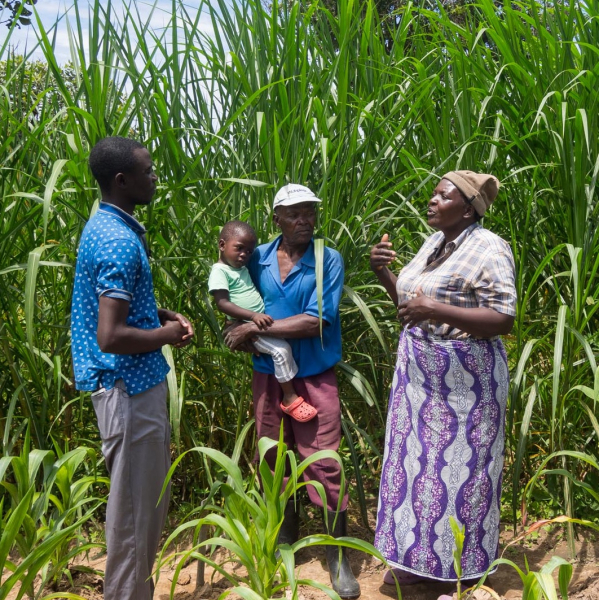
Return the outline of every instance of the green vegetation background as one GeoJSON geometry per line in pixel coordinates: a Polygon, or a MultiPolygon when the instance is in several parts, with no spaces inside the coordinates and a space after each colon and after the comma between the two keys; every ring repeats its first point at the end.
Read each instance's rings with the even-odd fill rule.
{"type": "MultiPolygon", "coordinates": [[[[345,358],[339,367],[346,441],[342,451],[355,498],[364,511],[366,498],[376,495],[388,396],[399,329],[393,307],[368,269],[368,249],[388,232],[399,255],[397,270],[411,258],[429,232],[425,216],[426,202],[439,177],[448,170],[467,169],[494,173],[502,183],[501,193],[483,224],[510,242],[517,263],[518,315],[513,333],[506,340],[513,379],[508,411],[504,497],[507,519],[564,514],[580,518],[599,519],[597,447],[599,261],[598,196],[599,1],[468,3],[448,15],[442,3],[407,3],[381,21],[373,2],[340,1],[332,13],[330,2],[263,3],[253,0],[227,5],[223,0],[202,4],[214,24],[214,38],[202,34],[197,13],[174,0],[172,24],[157,31],[139,17],[136,6],[116,15],[110,3],[97,1],[91,8],[89,31],[84,31],[77,3],[68,17],[72,62],[59,66],[54,55],[55,33],[35,24],[46,61],[36,62],[14,55],[8,34],[0,49],[0,432],[5,462],[0,464],[5,519],[16,506],[9,457],[23,453],[24,443],[57,457],[79,446],[99,447],[89,397],[73,390],[68,317],[76,251],[81,231],[99,196],[86,164],[90,147],[104,135],[133,135],[150,147],[161,182],[154,204],[138,217],[148,226],[156,290],[160,304],[187,314],[194,322],[197,341],[183,351],[166,352],[174,367],[169,379],[171,419],[177,453],[200,444],[229,453],[251,415],[251,364],[248,355],[230,353],[222,343],[220,316],[215,314],[206,290],[208,269],[217,256],[217,232],[227,219],[249,220],[263,242],[274,236],[270,203],[276,188],[290,181],[309,185],[323,200],[317,232],[343,255],[347,271],[342,313],[345,358]]],[[[194,452],[174,479],[177,503],[200,503],[213,478],[205,458],[194,452]]],[[[255,448],[249,435],[240,459],[248,467],[255,448]]],[[[97,459],[77,462],[93,472],[97,459]]]]}

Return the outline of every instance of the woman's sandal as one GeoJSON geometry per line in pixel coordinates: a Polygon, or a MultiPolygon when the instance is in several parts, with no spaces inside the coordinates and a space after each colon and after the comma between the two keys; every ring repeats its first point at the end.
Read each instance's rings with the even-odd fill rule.
{"type": "Polygon", "coordinates": [[[383,582],[388,585],[396,585],[395,577],[400,585],[410,585],[427,582],[427,578],[414,574],[408,572],[400,569],[394,568],[386,571],[383,578],[383,582]]]}
{"type": "Polygon", "coordinates": [[[298,398],[288,406],[286,406],[281,403],[280,405],[283,412],[296,420],[300,422],[306,422],[314,418],[317,414],[317,410],[309,404],[299,395],[298,398]]]}

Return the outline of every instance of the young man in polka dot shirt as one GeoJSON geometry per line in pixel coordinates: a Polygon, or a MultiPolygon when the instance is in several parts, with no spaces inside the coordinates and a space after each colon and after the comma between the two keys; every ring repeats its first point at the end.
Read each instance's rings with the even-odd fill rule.
{"type": "Polygon", "coordinates": [[[183,315],[156,306],[144,228],[133,216],[135,207],[149,205],[155,193],[157,181],[149,151],[133,139],[110,137],[99,141],[90,152],[90,168],[100,187],[102,198],[99,208],[85,226],[78,251],[71,316],[72,352],[77,390],[92,391],[92,400],[102,440],[102,450],[111,479],[111,485],[106,514],[107,559],[104,586],[104,600],[151,600],[153,593],[152,568],[168,509],[168,493],[157,503],[170,463],[170,429],[166,406],[167,388],[165,378],[169,369],[160,348],[167,343],[181,348],[191,342],[193,327],[183,315]]]}

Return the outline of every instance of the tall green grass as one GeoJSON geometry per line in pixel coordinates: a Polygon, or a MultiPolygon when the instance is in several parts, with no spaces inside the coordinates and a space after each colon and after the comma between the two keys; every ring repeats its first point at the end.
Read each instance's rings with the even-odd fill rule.
{"type": "Polygon", "coordinates": [[[523,484],[544,469],[529,497],[550,512],[599,511],[596,501],[585,489],[598,487],[597,472],[571,452],[597,456],[596,391],[591,398],[584,390],[597,389],[598,227],[598,99],[599,1],[590,0],[543,4],[530,0],[504,3],[501,11],[489,0],[470,6],[461,24],[453,23],[438,4],[399,9],[392,44],[385,43],[374,3],[340,0],[336,17],[318,3],[273,2],[268,8],[258,0],[205,2],[200,9],[211,18],[215,35],[207,37],[199,26],[200,13],[173,0],[171,24],[158,31],[140,17],[135,2],[118,16],[110,3],[96,1],[90,9],[90,27],[86,33],[78,2],[69,13],[70,71],[56,63],[53,32],[36,26],[48,69],[45,84],[31,94],[27,64],[11,52],[10,35],[0,50],[4,76],[0,90],[0,212],[0,345],[0,427],[12,409],[12,427],[27,418],[37,447],[49,447],[51,435],[93,437],[94,421],[88,400],[73,390],[68,335],[71,287],[78,237],[99,195],[85,164],[91,146],[104,135],[135,135],[150,147],[161,180],[156,200],[141,217],[149,228],[157,293],[161,303],[190,315],[196,328],[196,343],[174,354],[175,375],[170,382],[172,417],[181,449],[202,445],[229,451],[251,413],[251,368],[248,356],[231,353],[223,346],[220,325],[205,288],[209,266],[216,258],[216,234],[226,219],[248,219],[264,242],[275,235],[270,206],[275,189],[291,180],[309,185],[323,200],[317,231],[344,256],[347,275],[343,304],[344,360],[339,370],[348,456],[361,495],[376,491],[388,394],[398,330],[393,307],[368,270],[367,251],[386,231],[399,255],[397,268],[409,260],[429,231],[423,214],[429,194],[444,171],[465,168],[495,173],[504,185],[484,224],[510,241],[516,260],[519,301],[515,331],[507,340],[513,383],[508,414],[508,469],[514,519],[521,506],[523,484]]]}

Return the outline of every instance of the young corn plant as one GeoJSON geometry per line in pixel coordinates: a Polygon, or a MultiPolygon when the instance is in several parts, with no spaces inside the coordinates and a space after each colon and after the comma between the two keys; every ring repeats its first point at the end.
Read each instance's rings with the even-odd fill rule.
{"type": "Polygon", "coordinates": [[[92,495],[92,487],[109,484],[107,478],[94,475],[80,475],[82,468],[96,470],[96,455],[93,450],[83,447],[65,453],[59,452],[57,457],[52,451],[31,449],[29,431],[27,427],[21,453],[0,457],[0,485],[6,492],[0,499],[0,519],[2,534],[0,538],[0,572],[7,570],[8,574],[0,584],[0,600],[12,593],[15,586],[19,587],[17,598],[25,594],[32,598],[41,598],[46,586],[55,586],[68,570],[70,562],[77,556],[101,544],[88,542],[82,534],[82,527],[88,523],[104,500],[92,495]],[[11,560],[12,552],[20,558],[16,561],[11,560]],[[34,583],[39,574],[40,580],[34,583]]]}
{"type": "MultiPolygon", "coordinates": [[[[292,599],[298,599],[300,585],[315,587],[336,600],[339,596],[329,587],[319,582],[299,577],[296,571],[295,554],[302,549],[313,546],[334,545],[363,551],[385,561],[378,551],[368,542],[351,537],[333,538],[327,535],[310,535],[291,545],[278,543],[278,536],[287,502],[297,500],[297,493],[307,485],[313,485],[326,506],[325,491],[321,483],[302,481],[302,474],[309,465],[318,460],[334,460],[340,463],[340,457],[333,451],[320,451],[298,464],[293,451],[287,449],[281,434],[279,441],[263,438],[258,441],[260,485],[255,477],[245,481],[238,464],[244,438],[253,422],[244,427],[243,436],[237,442],[231,458],[212,448],[198,447],[187,452],[200,452],[222,471],[224,478],[215,478],[209,495],[198,512],[199,516],[180,525],[167,539],[159,557],[159,567],[174,560],[176,565],[171,592],[173,598],[179,572],[191,558],[209,565],[232,584],[219,598],[234,594],[249,600],[270,600],[287,591],[292,599]],[[193,531],[192,547],[186,551],[167,557],[168,547],[183,533],[193,531]],[[217,561],[212,552],[204,553],[203,549],[212,549],[223,548],[226,556],[221,562],[217,561]],[[266,459],[266,453],[276,451],[276,462],[272,471],[266,459]],[[213,530],[213,535],[203,539],[199,538],[202,527],[213,530]],[[237,569],[226,568],[229,563],[237,563],[245,568],[242,576],[237,569]]],[[[172,464],[167,480],[172,476],[183,456],[172,464]]],[[[346,483],[342,477],[342,490],[346,483]]]]}
{"type": "MultiPolygon", "coordinates": [[[[424,214],[428,195],[443,172],[461,168],[495,173],[503,186],[483,225],[509,241],[516,260],[518,312],[513,335],[505,339],[514,381],[508,409],[507,455],[515,521],[522,490],[547,456],[554,455],[548,469],[564,469],[580,481],[586,463],[568,452],[583,452],[598,439],[582,388],[592,388],[599,343],[597,334],[598,178],[599,171],[596,49],[599,43],[599,6],[595,0],[504,3],[500,12],[492,0],[469,4],[458,22],[439,5],[403,4],[383,28],[374,2],[341,0],[334,15],[320,2],[205,1],[197,9],[174,0],[171,19],[159,30],[135,0],[124,7],[94,0],[86,26],[81,2],[69,9],[69,65],[58,64],[56,48],[58,29],[33,23],[37,36],[45,68],[32,65],[31,55],[16,56],[10,29],[0,47],[0,430],[12,438],[27,419],[36,448],[50,450],[52,436],[87,440],[96,433],[90,402],[72,389],[69,326],[73,269],[80,232],[100,197],[86,164],[90,148],[104,135],[134,135],[150,148],[160,179],[154,203],[136,215],[147,225],[158,302],[194,319],[196,342],[174,355],[169,390],[174,438],[183,450],[200,445],[230,453],[251,412],[251,366],[249,357],[226,350],[206,289],[207,271],[216,258],[215,237],[225,221],[238,217],[251,223],[262,242],[273,238],[272,198],[277,188],[291,181],[309,185],[322,200],[317,233],[342,253],[346,268],[346,293],[340,310],[344,335],[343,361],[339,366],[344,425],[362,507],[376,486],[398,328],[394,309],[368,268],[368,249],[388,232],[398,254],[397,271],[415,254],[430,231],[424,214]]],[[[547,473],[540,480],[553,511],[579,515],[589,494],[569,478],[547,473]]],[[[206,464],[205,453],[193,452],[194,472],[206,464]]],[[[199,488],[210,488],[210,472],[202,467],[199,488]]]]}
{"type": "MultiPolygon", "coordinates": [[[[530,571],[525,556],[525,570],[520,569],[514,562],[501,557],[495,560],[489,567],[486,573],[477,584],[466,589],[462,589],[462,577],[463,573],[461,563],[463,544],[465,537],[465,526],[460,526],[454,517],[449,516],[450,523],[455,542],[454,557],[454,567],[458,577],[457,590],[457,600],[468,600],[473,598],[476,590],[481,589],[487,592],[496,600],[500,600],[500,596],[491,588],[484,584],[488,573],[503,565],[509,566],[516,570],[522,581],[522,597],[543,600],[555,600],[557,596],[557,590],[553,576],[553,572],[558,568],[558,583],[559,591],[563,600],[568,600],[568,588],[572,575],[573,569],[572,564],[560,557],[554,556],[537,571],[530,571]]],[[[504,552],[509,546],[519,542],[540,528],[549,524],[569,522],[570,518],[563,516],[550,520],[544,520],[533,524],[522,534],[515,538],[504,548],[504,552]]],[[[598,529],[596,525],[587,521],[578,521],[578,523],[598,529]]]]}

